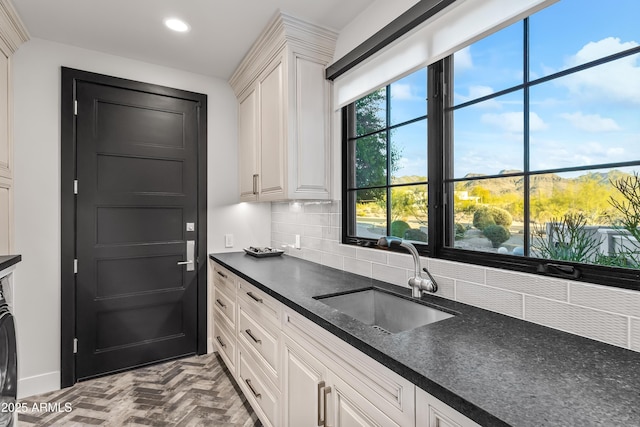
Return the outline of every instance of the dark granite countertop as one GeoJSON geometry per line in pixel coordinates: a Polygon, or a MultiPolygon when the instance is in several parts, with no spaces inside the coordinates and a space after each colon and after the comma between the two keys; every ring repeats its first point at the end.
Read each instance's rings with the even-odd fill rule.
{"type": "Polygon", "coordinates": [[[240,253],[220,253],[209,256],[262,290],[415,384],[461,413],[484,426],[640,426],[640,353],[624,349],[431,295],[424,296],[421,301],[459,313],[455,317],[400,333],[389,335],[348,317],[311,297],[374,286],[409,295],[411,290],[287,256],[259,259],[240,253]]]}
{"type": "Polygon", "coordinates": [[[11,266],[16,264],[21,261],[22,258],[21,255],[9,255],[3,256],[5,255],[1,256],[0,257],[0,271],[1,271],[11,266]]]}

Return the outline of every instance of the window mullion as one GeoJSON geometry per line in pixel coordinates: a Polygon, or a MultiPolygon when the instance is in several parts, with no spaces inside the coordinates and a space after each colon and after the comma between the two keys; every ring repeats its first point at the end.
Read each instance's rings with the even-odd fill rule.
{"type": "Polygon", "coordinates": [[[524,126],[523,139],[524,147],[524,184],[523,195],[524,199],[523,208],[523,220],[524,234],[523,238],[524,254],[530,256],[530,185],[530,87],[529,83],[530,79],[529,72],[529,18],[523,20],[523,29],[524,33],[523,42],[523,79],[524,83],[523,94],[524,109],[523,110],[524,126]]]}

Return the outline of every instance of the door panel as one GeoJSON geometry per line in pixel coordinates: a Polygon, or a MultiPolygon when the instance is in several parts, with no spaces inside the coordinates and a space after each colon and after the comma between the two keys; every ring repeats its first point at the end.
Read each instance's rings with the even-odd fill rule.
{"type": "Polygon", "coordinates": [[[76,323],[78,343],[76,373],[78,380],[184,355],[196,354],[197,346],[197,270],[189,272],[177,262],[186,261],[186,240],[197,240],[196,232],[186,232],[186,222],[197,223],[197,137],[197,102],[172,97],[82,81],[77,83],[78,114],[76,119],[77,137],[77,176],[78,180],[76,245],[78,264],[76,280],[76,323]]]}

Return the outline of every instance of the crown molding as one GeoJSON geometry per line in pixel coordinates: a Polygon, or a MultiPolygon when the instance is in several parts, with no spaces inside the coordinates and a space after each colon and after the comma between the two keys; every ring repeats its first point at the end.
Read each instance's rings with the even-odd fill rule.
{"type": "Polygon", "coordinates": [[[334,31],[299,19],[285,13],[278,11],[265,28],[243,59],[229,80],[229,82],[237,96],[253,82],[264,69],[283,49],[287,48],[294,52],[301,51],[314,56],[328,64],[332,59],[338,34],[334,31]]]}
{"type": "Polygon", "coordinates": [[[28,41],[30,37],[26,27],[22,21],[10,0],[0,0],[0,48],[7,57],[8,57],[15,53],[21,44],[28,41]]]}

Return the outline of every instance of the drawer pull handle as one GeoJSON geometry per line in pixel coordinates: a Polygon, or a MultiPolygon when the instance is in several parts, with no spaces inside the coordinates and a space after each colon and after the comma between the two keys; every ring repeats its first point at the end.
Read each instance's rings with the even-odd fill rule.
{"type": "Polygon", "coordinates": [[[324,395],[323,402],[323,415],[324,417],[322,421],[323,421],[323,426],[327,426],[327,408],[328,394],[332,391],[331,387],[328,386],[323,388],[323,397],[324,395]]]}
{"type": "Polygon", "coordinates": [[[226,309],[227,306],[223,303],[222,303],[220,299],[216,299],[216,302],[221,308],[226,309]]]}
{"type": "Polygon", "coordinates": [[[257,302],[260,303],[264,302],[263,301],[263,299],[256,296],[250,291],[246,293],[248,294],[247,295],[257,302]]]}
{"type": "Polygon", "coordinates": [[[228,278],[229,277],[220,271],[216,271],[217,274],[224,278],[228,278]]]}
{"type": "Polygon", "coordinates": [[[261,340],[256,338],[252,333],[250,329],[246,329],[245,332],[252,340],[258,344],[261,344],[261,340]]]}
{"type": "Polygon", "coordinates": [[[322,413],[322,403],[321,405],[322,390],[325,386],[326,385],[324,381],[320,381],[317,386],[317,426],[321,427],[326,425],[325,420],[322,413]]]}
{"type": "Polygon", "coordinates": [[[261,394],[256,392],[256,391],[253,387],[250,379],[245,379],[245,382],[253,394],[257,399],[259,399],[261,398],[261,394]]]}
{"type": "Polygon", "coordinates": [[[226,347],[226,345],[222,340],[220,336],[217,336],[216,338],[220,345],[224,348],[226,347]]]}

